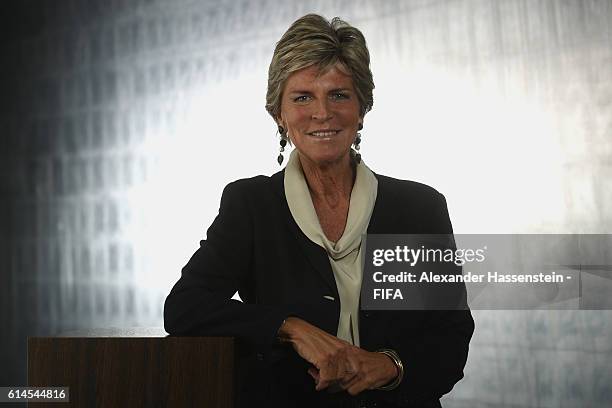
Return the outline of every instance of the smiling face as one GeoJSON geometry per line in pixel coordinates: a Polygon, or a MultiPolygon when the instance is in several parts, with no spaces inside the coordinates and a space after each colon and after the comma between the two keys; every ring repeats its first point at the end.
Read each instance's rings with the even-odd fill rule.
{"type": "Polygon", "coordinates": [[[286,129],[292,142],[296,147],[302,160],[307,160],[318,166],[325,166],[345,161],[348,165],[350,147],[355,138],[359,124],[363,120],[360,116],[360,107],[351,76],[345,73],[339,65],[335,65],[321,74],[317,66],[311,66],[297,71],[290,75],[286,82],[282,95],[280,116],[277,121],[286,129]]]}

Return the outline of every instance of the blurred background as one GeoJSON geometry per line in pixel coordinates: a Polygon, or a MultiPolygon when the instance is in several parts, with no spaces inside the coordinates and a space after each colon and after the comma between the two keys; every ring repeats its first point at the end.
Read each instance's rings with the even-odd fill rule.
{"type": "MultiPolygon", "coordinates": [[[[309,12],[341,17],[362,30],[368,42],[376,87],[374,108],[365,118],[361,147],[364,160],[374,172],[428,183],[445,194],[456,233],[612,233],[612,2],[608,0],[337,0],[333,1],[95,0],[5,0],[1,1],[0,142],[0,386],[26,384],[26,337],[52,335],[76,329],[162,326],[163,300],[216,214],[223,186],[234,179],[278,172],[276,126],[264,109],[267,70],[275,43],[295,19],[309,12]]],[[[465,377],[443,401],[444,407],[609,407],[612,402],[612,313],[608,311],[474,311],[476,327],[465,377]]]]}

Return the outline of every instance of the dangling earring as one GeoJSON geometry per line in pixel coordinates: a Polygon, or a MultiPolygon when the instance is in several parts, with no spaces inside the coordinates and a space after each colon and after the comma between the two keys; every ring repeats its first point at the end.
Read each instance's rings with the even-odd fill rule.
{"type": "MultiPolygon", "coordinates": [[[[356,137],[354,143],[354,148],[356,152],[355,156],[355,160],[358,165],[361,161],[361,155],[359,151],[360,149],[361,136],[360,132],[356,132],[356,137]]],[[[363,124],[359,122],[358,129],[359,131],[363,129],[363,124]]]]}
{"type": "Polygon", "coordinates": [[[278,127],[278,132],[280,135],[280,145],[279,154],[277,158],[278,164],[281,165],[284,159],[283,153],[286,145],[287,143],[287,138],[285,133],[285,129],[280,125],[278,127]]]}

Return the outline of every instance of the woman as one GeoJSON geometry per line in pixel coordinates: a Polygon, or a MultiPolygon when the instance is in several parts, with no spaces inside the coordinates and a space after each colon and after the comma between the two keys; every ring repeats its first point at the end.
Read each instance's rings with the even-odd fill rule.
{"type": "Polygon", "coordinates": [[[365,40],[360,31],[337,18],[330,22],[312,13],[297,20],[278,42],[270,65],[266,108],[277,124],[280,135],[280,164],[288,140],[295,147],[284,170],[269,177],[260,176],[230,183],[223,192],[219,213],[199,248],[182,271],[182,276],[167,298],[164,313],[166,331],[174,335],[235,336],[243,343],[237,405],[274,407],[321,406],[434,407],[462,376],[474,323],[468,311],[361,311],[358,304],[361,281],[361,238],[363,233],[394,234],[452,234],[444,196],[428,186],[374,174],[361,160],[359,152],[360,133],[366,113],[371,109],[373,84],[365,40]],[[230,299],[237,289],[243,302],[230,299]]]}

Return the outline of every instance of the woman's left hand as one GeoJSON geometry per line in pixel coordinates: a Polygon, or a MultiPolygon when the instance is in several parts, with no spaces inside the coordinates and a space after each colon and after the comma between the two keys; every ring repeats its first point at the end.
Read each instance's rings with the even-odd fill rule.
{"type": "MultiPolygon", "coordinates": [[[[384,354],[376,352],[370,352],[354,346],[345,351],[345,359],[346,375],[337,383],[351,395],[356,395],[365,390],[371,390],[385,385],[394,380],[398,374],[396,366],[390,358],[384,354]]],[[[318,382],[319,378],[319,374],[317,369],[313,367],[309,369],[309,374],[318,382]]]]}

